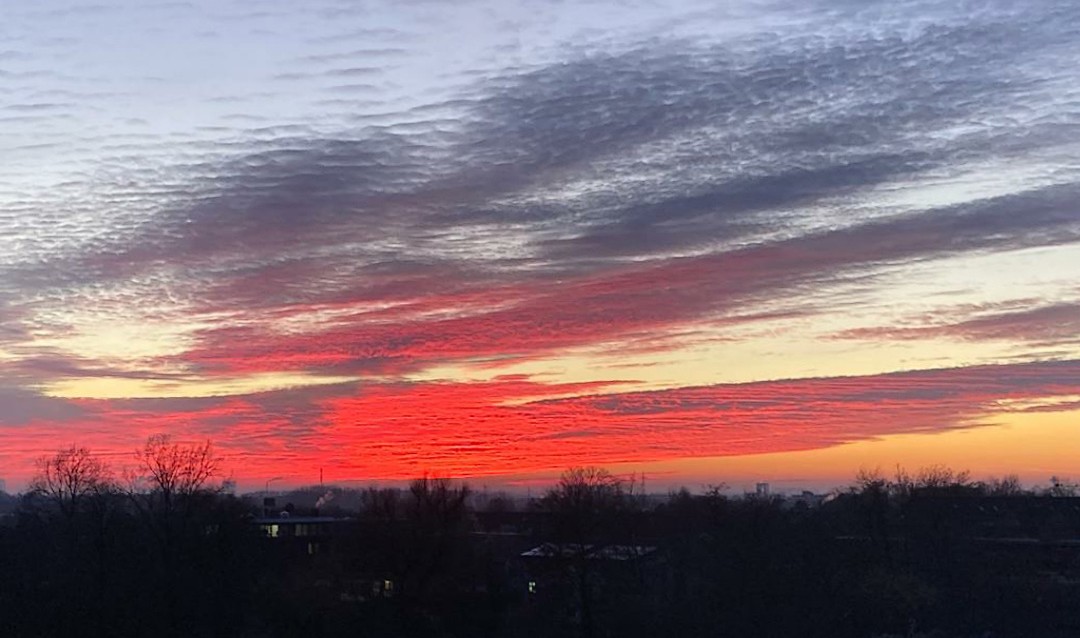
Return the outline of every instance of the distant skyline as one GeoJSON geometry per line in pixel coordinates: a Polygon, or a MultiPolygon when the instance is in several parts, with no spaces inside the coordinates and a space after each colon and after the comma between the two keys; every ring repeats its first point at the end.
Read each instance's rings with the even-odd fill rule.
{"type": "Polygon", "coordinates": [[[400,480],[428,472],[495,486],[548,480],[570,465],[599,465],[666,484],[825,486],[847,482],[859,468],[947,464],[981,476],[1017,473],[1030,485],[1080,473],[1080,5],[1071,0],[899,1],[461,1],[104,2],[7,3],[0,29],[0,476],[12,490],[26,483],[39,456],[76,442],[122,466],[148,435],[164,432],[184,441],[211,439],[242,489],[317,483],[400,480]]]}

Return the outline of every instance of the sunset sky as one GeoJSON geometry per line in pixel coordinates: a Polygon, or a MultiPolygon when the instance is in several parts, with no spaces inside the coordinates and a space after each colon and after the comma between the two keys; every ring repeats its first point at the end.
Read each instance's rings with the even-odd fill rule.
{"type": "Polygon", "coordinates": [[[591,1],[503,0],[0,2],[0,478],[20,490],[40,455],[77,442],[122,467],[148,435],[165,432],[182,441],[212,440],[242,488],[332,481],[394,481],[429,472],[494,486],[540,484],[570,465],[601,465],[621,473],[645,472],[653,485],[772,482],[793,489],[844,484],[861,468],[947,464],[983,476],[1017,472],[1029,485],[1080,474],[1080,8],[1076,0],[779,0],[591,1]]]}

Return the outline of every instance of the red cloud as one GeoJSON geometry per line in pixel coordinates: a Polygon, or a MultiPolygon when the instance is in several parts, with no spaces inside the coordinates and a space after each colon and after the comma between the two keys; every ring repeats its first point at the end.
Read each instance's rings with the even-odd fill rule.
{"type": "MultiPolygon", "coordinates": [[[[454,281],[447,282],[448,292],[430,294],[376,310],[365,309],[346,315],[322,331],[287,334],[252,326],[227,326],[204,332],[199,346],[181,356],[182,361],[198,364],[206,372],[230,373],[288,369],[329,369],[349,367],[386,372],[402,371],[445,360],[535,356],[562,348],[613,343],[647,334],[658,345],[666,333],[681,333],[698,321],[711,325],[739,324],[794,314],[744,314],[743,304],[760,295],[805,283],[805,278],[792,273],[817,271],[803,266],[809,254],[758,248],[723,255],[672,260],[660,263],[630,266],[558,281],[537,280],[483,289],[454,290],[454,281]]],[[[342,302],[329,306],[290,306],[254,315],[268,326],[284,318],[332,308],[344,312],[350,304],[342,302]]]]}
{"type": "Polygon", "coordinates": [[[333,479],[402,479],[428,471],[460,476],[526,474],[581,464],[654,461],[697,456],[735,455],[813,449],[896,433],[935,432],[977,425],[980,420],[1011,408],[1004,401],[1080,395],[1080,360],[936,370],[853,377],[728,384],[648,392],[596,393],[604,384],[546,385],[511,376],[484,383],[433,383],[353,385],[276,392],[226,399],[109,401],[79,401],[80,407],[90,413],[65,423],[37,423],[0,429],[0,459],[10,476],[25,477],[31,470],[28,460],[46,452],[42,440],[60,446],[73,440],[123,461],[147,435],[164,430],[184,439],[211,439],[225,455],[235,477],[249,480],[281,475],[300,483],[313,481],[320,467],[333,479]],[[544,399],[572,393],[580,396],[544,399]]]}

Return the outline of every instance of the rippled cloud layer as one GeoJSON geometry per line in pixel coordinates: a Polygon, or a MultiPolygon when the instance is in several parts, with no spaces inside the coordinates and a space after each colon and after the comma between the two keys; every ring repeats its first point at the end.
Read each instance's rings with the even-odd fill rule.
{"type": "Polygon", "coordinates": [[[362,5],[322,0],[300,5],[238,2],[55,4],[13,8],[0,44],[0,399],[4,462],[19,476],[59,438],[95,441],[112,452],[155,430],[212,438],[235,454],[333,465],[358,478],[395,476],[431,467],[473,475],[523,473],[568,465],[809,449],[900,432],[930,432],[988,422],[1004,401],[1064,398],[1050,404],[1067,410],[1080,354],[1080,84],[1073,67],[1080,48],[1080,8],[1071,2],[815,2],[666,3],[404,2],[362,5]]]}

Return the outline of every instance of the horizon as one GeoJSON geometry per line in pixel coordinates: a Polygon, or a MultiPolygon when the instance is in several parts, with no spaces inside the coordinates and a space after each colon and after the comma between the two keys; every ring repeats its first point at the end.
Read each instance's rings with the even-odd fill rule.
{"type": "MultiPolygon", "coordinates": [[[[660,473],[652,475],[635,471],[610,473],[620,483],[640,485],[643,495],[659,496],[685,489],[698,496],[715,489],[727,494],[753,494],[759,484],[767,484],[770,494],[782,496],[797,495],[805,491],[822,494],[846,491],[858,487],[858,475],[865,472],[892,480],[904,473],[915,477],[922,471],[940,469],[958,473],[974,484],[987,484],[993,480],[1014,477],[1019,480],[1022,489],[1039,492],[1055,484],[1074,485],[1073,476],[1053,475],[1032,482],[1014,473],[976,475],[963,468],[936,463],[917,467],[908,467],[898,464],[891,467],[861,465],[845,480],[832,482],[795,477],[767,476],[741,478],[733,482],[719,479],[715,476],[690,476],[660,473]]],[[[460,486],[467,486],[475,495],[498,494],[537,498],[557,486],[566,471],[574,468],[542,475],[491,481],[483,477],[474,479],[425,473],[416,476],[377,480],[356,478],[310,482],[287,482],[278,477],[263,482],[253,481],[236,481],[234,476],[216,474],[217,484],[236,496],[279,495],[317,490],[407,489],[412,482],[421,478],[447,479],[460,486]]],[[[107,474],[115,478],[135,469],[135,463],[115,467],[101,455],[90,452],[90,456],[103,460],[107,474]]],[[[0,492],[15,496],[31,492],[33,487],[27,484],[13,486],[0,475],[0,492]]]]}
{"type": "Polygon", "coordinates": [[[401,481],[427,473],[488,485],[551,483],[569,466],[596,466],[670,485],[846,485],[860,469],[946,465],[981,478],[1016,474],[1029,486],[1080,472],[1080,95],[1080,4],[1058,0],[991,0],[972,8],[938,0],[865,3],[781,0],[563,3],[487,0],[435,3],[313,1],[302,5],[196,0],[190,4],[71,0],[44,7],[21,3],[8,9],[0,46],[0,339],[0,477],[9,489],[28,484],[38,459],[72,443],[121,466],[153,434],[214,443],[225,475],[244,485],[303,483],[325,471],[326,481],[401,481]]]}

